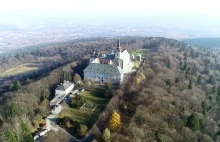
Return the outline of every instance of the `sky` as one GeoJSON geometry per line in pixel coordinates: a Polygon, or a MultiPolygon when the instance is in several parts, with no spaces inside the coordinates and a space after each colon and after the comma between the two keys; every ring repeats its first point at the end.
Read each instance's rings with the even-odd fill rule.
{"type": "Polygon", "coordinates": [[[149,28],[152,25],[157,28],[160,26],[159,28],[167,27],[171,27],[178,30],[182,29],[186,31],[201,32],[204,36],[208,32],[220,36],[220,0],[0,0],[0,29],[2,24],[10,24],[17,25],[21,27],[32,26],[32,24],[39,24],[39,22],[44,22],[48,20],[53,20],[53,24],[66,21],[67,22],[71,21],[78,24],[96,23],[100,22],[117,24],[121,22],[127,22],[125,25],[132,21],[136,21],[136,26],[140,26],[137,24],[145,24],[145,26],[149,28]]]}
{"type": "Polygon", "coordinates": [[[209,16],[216,17],[220,17],[220,13],[219,2],[218,0],[0,0],[0,12],[18,10],[24,10],[26,11],[36,9],[73,9],[78,11],[103,10],[108,9],[113,10],[117,10],[123,12],[123,10],[130,10],[132,9],[133,11],[138,10],[146,11],[145,15],[146,14],[150,14],[146,12],[153,12],[151,13],[155,14],[174,13],[178,13],[191,14],[209,16]]]}

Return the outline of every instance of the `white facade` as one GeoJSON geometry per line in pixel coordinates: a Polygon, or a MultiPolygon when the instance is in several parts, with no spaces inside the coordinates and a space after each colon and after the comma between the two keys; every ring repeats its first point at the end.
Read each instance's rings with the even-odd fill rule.
{"type": "Polygon", "coordinates": [[[100,51],[98,54],[95,52],[93,54],[90,58],[90,63],[84,71],[84,79],[87,80],[91,80],[101,82],[111,81],[113,83],[122,83],[124,74],[124,71],[128,65],[131,61],[131,56],[126,49],[122,50],[120,46],[120,42],[119,40],[117,49],[115,52],[113,51],[105,56],[103,53],[101,57],[100,51]],[[103,66],[99,65],[102,64],[103,66]],[[113,68],[109,67],[112,66],[113,68]],[[105,66],[108,65],[110,66],[105,66]]]}
{"type": "Polygon", "coordinates": [[[130,62],[130,55],[127,50],[125,50],[121,53],[120,58],[122,61],[123,59],[123,69],[125,69],[125,68],[130,62]]]}
{"type": "MultiPolygon", "coordinates": [[[[74,86],[73,82],[72,85],[65,89],[64,88],[60,89],[60,87],[56,88],[55,91],[55,95],[59,94],[63,94],[68,95],[66,94],[70,93],[71,90],[73,90],[74,86]]],[[[62,83],[61,85],[63,85],[62,83]]]]}
{"type": "Polygon", "coordinates": [[[106,73],[102,73],[88,72],[84,72],[84,79],[89,80],[91,80],[101,82],[111,81],[112,83],[116,83],[120,84],[123,80],[123,73],[120,75],[113,75],[106,73]]]}

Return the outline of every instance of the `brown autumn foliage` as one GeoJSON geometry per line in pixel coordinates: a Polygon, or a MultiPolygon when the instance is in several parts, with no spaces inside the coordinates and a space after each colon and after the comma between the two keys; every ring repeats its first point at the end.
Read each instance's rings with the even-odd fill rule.
{"type": "MultiPolygon", "coordinates": [[[[122,42],[123,46],[127,47],[131,50],[142,48],[148,48],[151,52],[147,53],[145,61],[137,72],[131,74],[125,83],[116,91],[116,95],[111,99],[106,107],[105,111],[101,114],[99,119],[92,129],[94,136],[97,141],[102,140],[102,134],[109,122],[112,113],[115,109],[120,114],[121,122],[121,128],[116,132],[111,133],[111,141],[176,141],[180,142],[203,141],[220,141],[220,129],[219,125],[220,111],[220,65],[219,52],[211,49],[204,49],[185,44],[175,40],[163,38],[126,38],[122,42]],[[192,88],[189,90],[189,85],[190,79],[192,88]]],[[[26,137],[24,134],[21,122],[23,122],[30,128],[38,125],[39,121],[49,110],[47,107],[48,101],[53,94],[54,86],[65,78],[72,81],[73,70],[81,75],[82,71],[85,66],[75,67],[81,65],[78,63],[73,64],[64,68],[62,67],[56,69],[37,80],[34,79],[29,83],[18,90],[12,92],[4,93],[0,98],[0,124],[2,128],[0,132],[0,141],[7,141],[7,134],[16,134],[10,136],[20,139],[16,141],[24,141],[26,137]]],[[[116,46],[115,41],[111,39],[94,39],[90,40],[79,41],[75,43],[60,45],[50,49],[43,49],[33,52],[33,59],[31,58],[32,54],[27,58],[31,61],[39,60],[41,63],[47,59],[48,67],[56,62],[58,67],[76,59],[71,55],[89,53],[95,51],[104,50],[109,51],[116,46]],[[103,44],[104,40],[109,41],[103,44]],[[69,52],[73,48],[77,49],[69,52]]],[[[25,63],[22,61],[17,61],[13,62],[14,58],[10,60],[8,68],[16,64],[25,63]]]]}
{"type": "Polygon", "coordinates": [[[220,133],[219,121],[220,117],[219,113],[220,111],[220,72],[220,66],[218,62],[220,61],[219,52],[211,49],[204,49],[186,44],[173,40],[156,38],[155,42],[153,42],[151,53],[146,55],[147,58],[144,63],[137,72],[131,75],[131,78],[120,88],[124,92],[122,97],[119,97],[120,106],[114,105],[114,103],[110,102],[100,117],[97,125],[102,132],[106,128],[106,121],[110,119],[109,112],[109,107],[118,110],[121,116],[122,125],[120,130],[112,134],[111,135],[111,141],[133,141],[131,142],[141,141],[151,142],[152,141],[171,141],[186,142],[199,141],[203,142],[210,141],[218,141],[220,133]],[[192,89],[189,89],[189,83],[191,79],[192,85],[192,89]],[[146,79],[139,79],[144,75],[146,79]]]}

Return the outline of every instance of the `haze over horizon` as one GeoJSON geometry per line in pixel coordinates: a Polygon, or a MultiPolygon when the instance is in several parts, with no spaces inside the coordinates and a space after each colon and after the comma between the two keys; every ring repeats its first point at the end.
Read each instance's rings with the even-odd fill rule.
{"type": "Polygon", "coordinates": [[[0,49],[8,47],[14,48],[45,43],[50,43],[71,40],[71,39],[100,36],[159,36],[177,39],[193,38],[200,37],[220,37],[220,11],[218,7],[219,3],[217,0],[206,1],[193,1],[187,0],[183,1],[169,0],[165,1],[157,0],[152,1],[148,0],[135,0],[127,1],[123,0],[119,1],[115,0],[108,1],[98,0],[89,1],[89,0],[76,1],[66,0],[46,0],[48,1],[40,0],[36,1],[22,0],[17,1],[10,0],[1,2],[0,9],[0,49]]]}

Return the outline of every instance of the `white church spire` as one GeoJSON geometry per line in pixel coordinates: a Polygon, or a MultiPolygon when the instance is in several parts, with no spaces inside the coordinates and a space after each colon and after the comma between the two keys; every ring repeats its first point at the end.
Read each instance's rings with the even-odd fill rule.
{"type": "Polygon", "coordinates": [[[120,52],[121,51],[120,40],[121,39],[118,39],[117,48],[120,52]]]}

